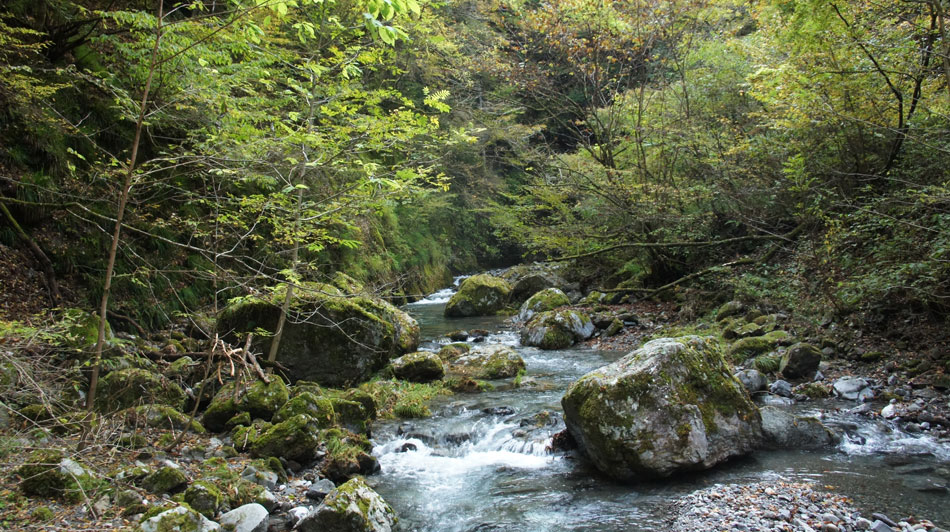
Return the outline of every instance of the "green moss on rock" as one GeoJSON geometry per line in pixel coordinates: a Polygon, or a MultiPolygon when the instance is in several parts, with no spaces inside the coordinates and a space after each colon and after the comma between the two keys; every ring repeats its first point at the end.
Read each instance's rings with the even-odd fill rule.
{"type": "Polygon", "coordinates": [[[392,361],[392,369],[393,375],[397,378],[414,382],[429,382],[440,379],[444,376],[445,372],[441,358],[436,353],[423,351],[419,351],[404,355],[392,361]]]}
{"type": "Polygon", "coordinates": [[[186,487],[188,480],[184,473],[180,469],[168,466],[164,466],[146,476],[140,481],[141,487],[155,494],[173,493],[180,491],[186,487]]]}
{"type": "Polygon", "coordinates": [[[463,280],[458,290],[447,303],[444,312],[446,317],[490,316],[495,314],[507,305],[512,286],[504,279],[485,274],[471,276],[463,280]]]}
{"type": "Polygon", "coordinates": [[[547,288],[536,293],[529,298],[521,307],[517,318],[522,321],[526,321],[536,314],[553,310],[570,304],[570,299],[560,289],[554,288],[547,288]]]}
{"type": "Polygon", "coordinates": [[[161,374],[142,369],[130,368],[110,372],[99,381],[99,391],[96,398],[96,408],[103,412],[112,412],[143,404],[163,404],[179,410],[184,406],[186,396],[182,388],[161,374]]]}
{"type": "Polygon", "coordinates": [[[263,433],[251,446],[252,455],[258,457],[266,457],[273,456],[296,461],[303,464],[314,460],[319,443],[318,434],[320,427],[312,417],[300,414],[276,424],[263,433]]]}
{"type": "Polygon", "coordinates": [[[102,482],[77,462],[67,458],[62,451],[54,449],[45,449],[31,452],[25,463],[15,471],[21,477],[20,488],[26,495],[43,497],[60,498],[70,502],[77,502],[82,500],[84,493],[93,493],[102,486],[102,482]]]}
{"type": "Polygon", "coordinates": [[[225,500],[221,492],[212,482],[200,480],[191,484],[184,492],[184,501],[194,510],[209,518],[213,518],[224,505],[225,500]]]}

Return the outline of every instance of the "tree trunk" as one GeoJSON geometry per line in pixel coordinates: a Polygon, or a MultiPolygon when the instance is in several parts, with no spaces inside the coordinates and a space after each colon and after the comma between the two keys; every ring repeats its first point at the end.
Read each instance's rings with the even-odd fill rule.
{"type": "Polygon", "coordinates": [[[105,339],[105,331],[111,287],[118,247],[120,241],[122,222],[128,200],[136,163],[151,86],[156,68],[159,45],[162,34],[163,0],[159,0],[157,11],[157,22],[155,43],[152,50],[148,74],[139,108],[139,113],[136,124],[134,137],[131,148],[131,154],[120,195],[115,224],[108,259],[99,311],[99,324],[97,340],[93,362],[93,371],[90,382],[87,398],[87,409],[92,411],[95,400],[105,339]]]}

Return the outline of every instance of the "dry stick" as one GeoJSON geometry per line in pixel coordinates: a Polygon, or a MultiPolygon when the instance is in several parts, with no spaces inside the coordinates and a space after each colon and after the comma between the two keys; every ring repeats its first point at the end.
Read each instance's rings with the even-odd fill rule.
{"type": "Polygon", "coordinates": [[[45,275],[45,279],[51,302],[53,307],[58,306],[61,298],[52,262],[39,246],[22,228],[7,207],[5,203],[0,202],[0,209],[21,239],[26,243],[35,259],[40,263],[45,275]]]}
{"type": "MultiPolygon", "coordinates": [[[[136,163],[152,83],[155,73],[160,42],[162,34],[163,0],[159,0],[155,41],[151,54],[149,70],[139,109],[139,114],[136,124],[131,153],[120,196],[115,225],[108,260],[99,312],[99,321],[98,334],[93,363],[93,371],[90,381],[90,385],[87,397],[87,410],[92,411],[96,394],[104,344],[108,306],[118,247],[126,205],[128,200],[136,163]]],[[[88,431],[84,430],[79,445],[81,449],[85,446],[88,431]]]]}

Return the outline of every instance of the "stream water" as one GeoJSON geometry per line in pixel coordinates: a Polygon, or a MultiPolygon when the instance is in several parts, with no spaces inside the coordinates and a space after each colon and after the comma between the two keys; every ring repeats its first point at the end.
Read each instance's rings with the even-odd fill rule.
{"type": "Polygon", "coordinates": [[[484,329],[492,332],[485,341],[513,346],[527,363],[527,374],[520,387],[513,386],[510,379],[496,382],[494,391],[475,394],[460,394],[439,398],[430,407],[434,415],[429,419],[380,422],[374,428],[375,450],[383,471],[370,479],[376,489],[393,507],[399,517],[401,531],[632,531],[661,529],[668,503],[687,493],[717,483],[746,483],[766,479],[809,480],[853,498],[855,504],[863,513],[882,512],[897,518],[915,515],[945,526],[950,525],[950,498],[944,493],[919,491],[926,482],[946,482],[941,469],[950,467],[950,448],[927,437],[900,432],[891,424],[874,421],[846,412],[857,404],[828,402],[788,406],[815,415],[846,433],[839,448],[821,452],[788,451],[776,452],[761,451],[703,474],[657,483],[626,485],[612,482],[572,455],[546,451],[551,436],[565,427],[560,418],[560,400],[568,385],[585,373],[616,360],[625,353],[598,351],[582,347],[546,352],[520,345],[515,331],[506,328],[502,318],[444,319],[442,311],[453,290],[446,289],[406,308],[421,324],[424,349],[437,350],[448,332],[459,329],[484,329]]]}

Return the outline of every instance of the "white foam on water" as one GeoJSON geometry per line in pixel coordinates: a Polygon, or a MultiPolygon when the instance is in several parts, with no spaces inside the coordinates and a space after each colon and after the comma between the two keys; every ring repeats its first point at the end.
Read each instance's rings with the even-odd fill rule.
{"type": "Polygon", "coordinates": [[[902,431],[890,422],[873,421],[860,423],[856,430],[844,435],[839,446],[839,450],[848,455],[898,454],[909,455],[916,455],[931,454],[941,460],[950,460],[950,447],[938,441],[929,435],[912,434],[902,431]]]}
{"type": "Polygon", "coordinates": [[[462,280],[471,276],[468,275],[463,275],[454,278],[452,287],[445,288],[427,296],[420,300],[409,304],[410,305],[434,305],[447,303],[456,292],[462,280]]]}

